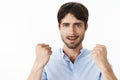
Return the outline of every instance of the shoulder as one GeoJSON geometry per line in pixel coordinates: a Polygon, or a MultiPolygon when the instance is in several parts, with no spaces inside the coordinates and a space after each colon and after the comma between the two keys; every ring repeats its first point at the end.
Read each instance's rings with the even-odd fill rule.
{"type": "Polygon", "coordinates": [[[51,68],[57,64],[62,60],[61,52],[61,48],[56,48],[58,49],[54,49],[53,48],[52,53],[48,62],[46,66],[45,65],[45,69],[49,70],[47,69],[51,68]]]}
{"type": "Polygon", "coordinates": [[[52,55],[51,56],[59,55],[61,52],[61,48],[57,48],[52,50],[52,55]]]}
{"type": "Polygon", "coordinates": [[[80,49],[82,50],[80,51],[82,56],[89,56],[91,54],[91,50],[90,50],[86,48],[82,48],[84,49],[80,49]]]}
{"type": "Polygon", "coordinates": [[[62,49],[60,48],[55,48],[57,49],[53,49],[52,52],[51,57],[50,55],[50,60],[57,59],[59,59],[62,55],[62,49]]]}

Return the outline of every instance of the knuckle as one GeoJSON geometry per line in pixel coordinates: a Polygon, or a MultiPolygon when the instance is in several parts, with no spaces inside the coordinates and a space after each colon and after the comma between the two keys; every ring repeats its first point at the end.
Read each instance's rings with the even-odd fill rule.
{"type": "Polygon", "coordinates": [[[100,51],[99,50],[96,50],[92,51],[92,56],[95,57],[99,55],[100,53],[100,51]]]}
{"type": "Polygon", "coordinates": [[[42,47],[42,44],[37,44],[37,47],[42,47]]]}
{"type": "Polygon", "coordinates": [[[52,51],[48,49],[45,50],[46,53],[50,53],[52,51]]]}

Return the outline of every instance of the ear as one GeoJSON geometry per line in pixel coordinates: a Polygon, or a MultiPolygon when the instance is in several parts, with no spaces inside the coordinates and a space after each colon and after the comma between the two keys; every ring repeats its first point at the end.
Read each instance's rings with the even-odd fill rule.
{"type": "Polygon", "coordinates": [[[85,26],[86,27],[85,31],[87,31],[88,27],[88,21],[85,26]]]}

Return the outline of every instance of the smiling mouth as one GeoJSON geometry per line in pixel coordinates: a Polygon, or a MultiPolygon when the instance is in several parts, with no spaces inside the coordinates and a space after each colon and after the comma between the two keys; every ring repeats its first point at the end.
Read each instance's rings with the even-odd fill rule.
{"type": "Polygon", "coordinates": [[[68,36],[67,39],[70,40],[75,40],[79,37],[77,36],[68,36]]]}

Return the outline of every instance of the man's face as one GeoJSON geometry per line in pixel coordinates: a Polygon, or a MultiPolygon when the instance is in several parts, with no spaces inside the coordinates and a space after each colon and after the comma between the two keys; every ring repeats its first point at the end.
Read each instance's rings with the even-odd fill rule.
{"type": "MultiPolygon", "coordinates": [[[[83,21],[79,20],[71,14],[67,14],[61,21],[59,29],[60,31],[61,37],[66,46],[71,49],[74,49],[81,45],[82,41],[83,41],[85,32],[85,25],[83,21]]],[[[87,29],[87,25],[86,23],[86,27],[87,29]]]]}

